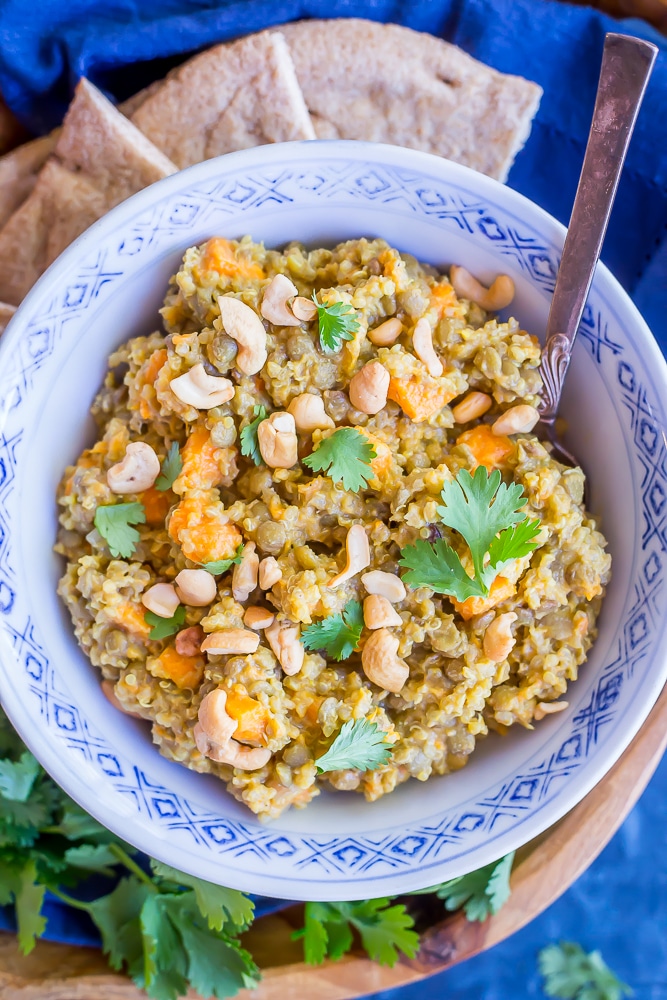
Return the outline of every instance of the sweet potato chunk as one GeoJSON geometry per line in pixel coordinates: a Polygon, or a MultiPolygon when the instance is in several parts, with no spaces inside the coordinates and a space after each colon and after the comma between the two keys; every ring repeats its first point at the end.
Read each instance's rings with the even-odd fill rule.
{"type": "Polygon", "coordinates": [[[147,639],[152,627],[145,622],[145,607],[129,601],[124,601],[114,606],[106,608],[109,620],[119,628],[140,639],[147,639]]]}
{"type": "Polygon", "coordinates": [[[244,742],[263,745],[266,741],[266,728],[268,720],[268,713],[266,709],[261,703],[250,697],[241,689],[237,687],[228,694],[226,705],[227,712],[231,718],[238,722],[238,727],[234,734],[234,739],[244,742]]]}
{"type": "Polygon", "coordinates": [[[491,585],[489,594],[485,597],[470,597],[464,602],[458,602],[454,598],[450,598],[457,612],[466,620],[490,610],[498,604],[510,597],[516,592],[516,586],[500,574],[494,580],[491,585]]]}
{"type": "Polygon", "coordinates": [[[457,438],[457,444],[466,445],[473,454],[476,462],[475,468],[483,464],[490,473],[495,468],[502,465],[512,452],[514,445],[508,436],[494,434],[489,425],[481,424],[475,427],[465,431],[457,438]]]}
{"type": "Polygon", "coordinates": [[[199,265],[201,271],[215,271],[222,276],[245,278],[249,280],[260,280],[266,277],[260,266],[254,262],[237,255],[236,249],[231,242],[223,238],[212,238],[207,243],[199,265]]]}
{"type": "Polygon", "coordinates": [[[168,645],[154,661],[150,661],[150,671],[156,676],[171,680],[180,689],[188,688],[193,689],[199,686],[203,675],[205,664],[205,658],[201,656],[186,656],[177,652],[173,645],[168,645]]]}
{"type": "Polygon", "coordinates": [[[207,491],[194,491],[185,496],[171,514],[168,529],[170,537],[181,546],[184,555],[195,563],[203,564],[212,561],[232,558],[242,541],[242,535],[234,525],[228,522],[222,503],[214,498],[207,491]]]}
{"type": "Polygon", "coordinates": [[[407,416],[415,422],[422,422],[428,419],[445,406],[457,394],[451,392],[446,385],[428,383],[417,377],[397,377],[391,376],[388,397],[399,404],[407,416]]]}
{"type": "Polygon", "coordinates": [[[157,526],[164,525],[167,515],[171,506],[175,501],[174,495],[170,490],[162,491],[157,490],[154,486],[142,493],[140,499],[144,506],[146,518],[146,523],[151,526],[157,526]]]}

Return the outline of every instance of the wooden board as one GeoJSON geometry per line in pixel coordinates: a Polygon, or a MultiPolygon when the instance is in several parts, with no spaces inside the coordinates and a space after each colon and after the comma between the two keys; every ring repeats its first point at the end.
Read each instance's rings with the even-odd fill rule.
{"type": "MultiPolygon", "coordinates": [[[[554,827],[519,851],[511,880],[512,896],[503,909],[484,923],[469,923],[462,913],[450,914],[422,934],[420,951],[414,960],[403,959],[392,969],[380,967],[361,954],[351,954],[338,962],[310,968],[302,963],[301,945],[290,940],[291,931],[300,925],[300,907],[259,920],[243,939],[262,969],[264,978],[257,991],[239,993],[240,1000],[303,1000],[312,996],[320,1000],[350,1000],[373,992],[412,983],[443,970],[498,943],[524,926],[556,900],[593,862],[635,804],[655,770],[667,745],[667,687],[638,735],[616,765],[579,805],[554,827]]],[[[146,995],[123,977],[110,972],[102,955],[94,950],[40,942],[28,958],[19,955],[13,936],[0,933],[0,997],[4,1000],[142,1000],[146,995]]]]}

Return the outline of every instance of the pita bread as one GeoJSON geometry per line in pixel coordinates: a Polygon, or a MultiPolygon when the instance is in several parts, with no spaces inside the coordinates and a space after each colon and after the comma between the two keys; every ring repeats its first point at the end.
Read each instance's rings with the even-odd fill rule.
{"type": "Polygon", "coordinates": [[[132,116],[133,123],[181,168],[224,153],[267,143],[298,139],[315,139],[315,132],[300,90],[285,40],[279,33],[265,32],[229,44],[217,46],[195,57],[168,75],[161,87],[148,94],[132,116]]]}
{"type": "Polygon", "coordinates": [[[395,25],[354,19],[342,19],[327,21],[304,21],[280,26],[289,44],[298,79],[319,138],[347,138],[386,142],[436,153],[504,182],[515,157],[527,139],[542,92],[540,86],[519,77],[502,74],[478,62],[456,47],[432,36],[395,25]]]}
{"type": "Polygon", "coordinates": [[[16,307],[0,301],[0,334],[4,331],[16,311],[16,307]]]}
{"type": "Polygon", "coordinates": [[[176,167],[87,81],[81,80],[56,142],[54,154],[43,167],[30,195],[8,220],[0,232],[0,299],[14,305],[18,304],[40,275],[74,239],[115,205],[152,182],[176,171],[176,167]]]}
{"type": "Polygon", "coordinates": [[[57,135],[53,134],[27,143],[0,158],[0,227],[4,225],[11,215],[28,196],[34,187],[39,172],[55,145],[57,135]]]}

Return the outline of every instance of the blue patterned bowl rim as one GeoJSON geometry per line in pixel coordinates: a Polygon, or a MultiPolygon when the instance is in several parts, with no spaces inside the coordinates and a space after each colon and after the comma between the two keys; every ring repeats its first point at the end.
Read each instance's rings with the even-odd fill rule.
{"type": "Polygon", "coordinates": [[[430,885],[481,866],[528,841],[565,814],[601,779],[633,738],[659,694],[667,674],[664,571],[667,536],[666,367],[660,351],[635,307],[605,267],[598,267],[581,330],[586,349],[609,390],[622,430],[637,508],[633,555],[619,621],[606,622],[605,657],[580,685],[586,700],[574,711],[549,721],[549,740],[524,751],[520,765],[492,778],[483,790],[450,806],[436,801],[417,820],[400,807],[392,821],[379,824],[371,805],[366,828],[348,829],[343,806],[340,823],[314,832],[291,818],[266,826],[228,800],[211,809],[155,773],[157,750],[144,747],[133,756],[119,739],[112,743],[99,732],[98,716],[85,710],[76,686],[81,665],[52,664],[43,610],[31,599],[29,570],[17,561],[28,525],[19,516],[29,463],[29,435],[45,393],[45,373],[56,373],[67,344],[85,333],[86,315],[174,248],[190,246],[189,234],[209,220],[238,220],[246,211],[290,211],[371,208],[398,220],[425,219],[483,245],[549,298],[565,230],[550,216],[515,192],[475,172],[427,154],[379,144],[329,141],[259,147],[196,165],[141,192],[98,221],[57,260],[27,296],[0,343],[0,691],[3,706],[26,743],[62,787],[98,819],[149,854],[206,879],[250,891],[287,898],[344,899],[396,894],[430,885]]]}

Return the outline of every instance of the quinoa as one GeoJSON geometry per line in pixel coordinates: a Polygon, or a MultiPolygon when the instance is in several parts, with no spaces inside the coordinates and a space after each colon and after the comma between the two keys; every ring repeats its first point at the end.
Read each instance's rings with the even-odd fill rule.
{"type": "Polygon", "coordinates": [[[255,543],[257,556],[275,558],[282,577],[266,594],[257,589],[242,603],[232,595],[232,567],[216,577],[216,596],[208,607],[186,606],[182,629],[197,627],[202,635],[243,627],[246,608],[258,604],[302,629],[367,596],[359,573],[334,587],[328,584],[344,563],[348,528],[362,524],[370,544],[370,569],[399,574],[400,552],[420,538],[432,541],[439,531],[436,510],[443,485],[463,469],[474,471],[479,459],[465,432],[518,404],[538,405],[540,344],[513,319],[502,322],[455,294],[447,276],[378,240],[354,239],[330,249],[311,250],[292,242],[281,253],[245,238],[239,242],[215,240],[187,250],[161,309],[164,329],[125,342],[110,357],[108,374],[92,406],[98,438],[65,472],[58,491],[60,525],[56,549],[68,563],[57,590],[70,611],[77,640],[123,707],[149,721],[160,753],[196,771],[216,774],[236,798],[265,820],[277,817],[290,806],[303,807],[324,788],[360,792],[371,802],[410,778],[421,780],[463,768],[480,738],[518,724],[528,729],[545,713],[539,706],[562,699],[596,637],[596,620],[610,574],[610,559],[596,521],[583,507],[584,473],[561,465],[532,433],[514,434],[499,467],[505,482],[522,484],[528,515],[542,522],[538,549],[504,568],[502,598],[467,616],[456,602],[425,587],[409,587],[395,606],[403,626],[391,628],[410,673],[399,692],[383,691],[364,674],[359,650],[340,663],[318,652],[306,651],[299,672],[286,675],[262,631],[256,652],[244,655],[194,654],[186,670],[174,653],[175,635],[151,640],[141,596],[156,582],[172,583],[180,571],[235,556],[239,544],[255,543]],[[240,434],[262,405],[268,413],[285,410],[303,392],[319,396],[335,427],[354,427],[368,436],[378,454],[368,486],[355,492],[304,465],[303,459],[331,430],[298,433],[299,461],[289,470],[255,463],[241,451],[240,434]],[[303,297],[348,304],[359,326],[333,354],[321,350],[317,318],[294,327],[266,323],[266,362],[256,375],[243,374],[236,365],[238,347],[222,324],[218,296],[232,295],[259,314],[265,288],[276,274],[286,274],[303,297]],[[268,750],[268,762],[252,771],[217,762],[198,748],[194,732],[202,699],[219,687],[261,718],[261,732],[245,742],[268,750]],[[345,721],[367,718],[385,730],[393,751],[388,762],[375,770],[317,773],[315,764],[345,721]],[[172,488],[119,496],[108,487],[107,470],[122,460],[130,441],[148,443],[162,462],[175,443],[185,460],[172,488]],[[418,387],[419,404],[437,402],[423,420],[393,398],[374,416],[354,408],[347,393],[351,378],[370,361],[380,361],[394,383],[418,387]],[[143,502],[147,521],[136,526],[140,538],[130,558],[114,557],[94,524],[97,508],[118,502],[143,502]],[[233,382],[233,398],[209,409],[198,409],[177,397],[169,383],[198,365],[233,382]],[[513,648],[501,663],[485,655],[482,639],[491,622],[506,611],[515,613],[513,648]],[[443,373],[430,375],[413,349],[412,332],[421,317],[428,321],[443,373]],[[451,409],[472,389],[492,398],[489,412],[464,426],[456,423],[451,409]],[[391,316],[400,319],[403,331],[392,346],[375,347],[367,334],[391,316]]]}

